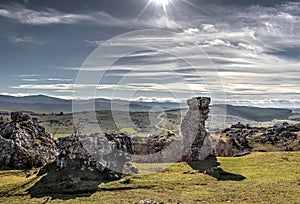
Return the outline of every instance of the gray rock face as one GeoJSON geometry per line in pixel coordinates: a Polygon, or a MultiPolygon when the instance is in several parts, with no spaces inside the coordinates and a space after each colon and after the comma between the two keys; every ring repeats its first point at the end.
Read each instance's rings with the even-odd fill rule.
{"type": "Polygon", "coordinates": [[[250,146],[250,142],[252,144],[258,143],[261,146],[258,151],[267,151],[271,150],[282,151],[298,151],[300,147],[300,143],[298,140],[298,135],[300,131],[300,124],[288,124],[286,122],[280,125],[274,125],[270,127],[252,127],[247,124],[245,125],[241,123],[234,124],[229,128],[224,129],[222,132],[222,137],[226,138],[226,142],[220,139],[215,147],[215,151],[218,156],[236,156],[258,150],[250,146]]]}
{"type": "Polygon", "coordinates": [[[70,194],[87,193],[96,191],[99,184],[103,182],[119,179],[124,171],[137,173],[138,169],[132,166],[129,154],[133,154],[131,138],[127,135],[122,133],[110,134],[97,134],[86,136],[72,136],[61,138],[56,141],[50,137],[49,133],[46,133],[44,128],[32,122],[30,117],[21,113],[11,113],[12,122],[5,122],[3,120],[0,124],[0,160],[1,168],[24,169],[28,169],[34,167],[41,167],[38,174],[40,176],[44,175],[39,182],[34,185],[29,191],[33,197],[37,197],[45,195],[70,194]]]}
{"type": "Polygon", "coordinates": [[[6,122],[2,121],[0,125],[0,167],[3,168],[26,169],[34,167],[40,167],[54,160],[57,154],[57,150],[55,142],[48,133],[46,133],[44,128],[38,125],[32,123],[31,118],[27,115],[18,112],[11,115],[12,122],[6,122]]]}
{"type": "Polygon", "coordinates": [[[54,197],[61,194],[75,195],[85,193],[91,193],[96,191],[100,183],[120,179],[123,172],[126,168],[134,173],[139,171],[131,165],[131,159],[128,153],[133,154],[131,139],[128,135],[122,133],[110,134],[97,134],[86,136],[72,136],[61,138],[56,142],[60,153],[54,163],[48,165],[41,169],[39,175],[46,174],[38,183],[29,190],[29,193],[34,197],[41,197],[47,195],[54,197]]]}
{"type": "Polygon", "coordinates": [[[176,140],[176,136],[169,137],[167,136],[160,136],[156,138],[145,138],[147,139],[142,138],[142,140],[134,140],[133,144],[134,156],[134,161],[140,163],[154,163],[169,162],[169,163],[178,161],[182,152],[180,147],[182,146],[180,142],[176,140]],[[175,156],[178,154],[180,156],[175,156]],[[176,157],[178,157],[177,161],[176,157]]]}
{"type": "MultiPolygon", "coordinates": [[[[134,152],[139,155],[135,157],[135,161],[144,163],[163,162],[175,162],[179,160],[187,162],[196,161],[203,161],[213,153],[213,146],[214,146],[212,138],[209,135],[205,128],[205,122],[208,117],[209,111],[210,98],[199,97],[193,98],[187,101],[189,109],[184,118],[181,125],[181,134],[179,138],[177,135],[167,136],[159,136],[156,138],[146,140],[146,142],[141,142],[138,140],[134,140],[134,152]],[[145,155],[149,157],[143,156],[145,155]]],[[[208,159],[206,163],[202,162],[201,166],[217,165],[217,162],[212,162],[213,160],[208,159]]]]}
{"type": "Polygon", "coordinates": [[[201,161],[205,159],[213,153],[213,146],[212,141],[208,133],[205,128],[205,121],[208,117],[209,110],[210,98],[200,97],[196,97],[198,98],[193,98],[187,101],[189,109],[181,125],[181,130],[183,138],[184,152],[184,156],[182,157],[182,161],[201,161]]]}
{"type": "Polygon", "coordinates": [[[127,135],[123,133],[116,133],[114,134],[95,134],[87,136],[74,136],[66,137],[58,139],[57,145],[59,150],[59,154],[55,162],[58,170],[65,169],[79,169],[83,171],[97,171],[102,172],[106,171],[111,173],[110,177],[116,177],[114,179],[118,179],[123,171],[125,164],[130,163],[131,159],[129,154],[133,154],[131,138],[127,135]]]}

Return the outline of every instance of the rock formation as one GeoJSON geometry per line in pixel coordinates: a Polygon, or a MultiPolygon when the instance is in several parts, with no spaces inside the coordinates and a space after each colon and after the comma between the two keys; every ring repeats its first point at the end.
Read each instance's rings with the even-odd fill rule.
{"type": "Polygon", "coordinates": [[[126,163],[130,163],[131,159],[128,153],[133,154],[131,138],[127,134],[123,133],[116,133],[112,134],[94,134],[87,136],[74,136],[66,137],[58,139],[57,145],[59,150],[59,154],[55,162],[58,169],[76,169],[98,171],[103,172],[106,170],[111,173],[110,177],[117,177],[114,179],[118,179],[123,171],[124,166],[126,163]]]}
{"type": "Polygon", "coordinates": [[[276,151],[296,151],[300,150],[300,143],[298,135],[300,134],[300,124],[288,124],[286,122],[280,125],[274,125],[270,127],[251,127],[249,124],[245,125],[241,123],[234,124],[229,128],[224,129],[222,132],[222,138],[220,139],[215,147],[215,151],[217,155],[222,156],[238,156],[246,154],[252,151],[269,151],[267,150],[276,151]],[[251,147],[251,144],[259,144],[253,146],[259,146],[259,148],[255,148],[251,147]]]}
{"type": "Polygon", "coordinates": [[[189,99],[187,102],[189,109],[184,118],[181,125],[181,136],[174,135],[176,134],[165,136],[156,136],[155,138],[143,139],[142,142],[135,139],[133,145],[134,153],[139,156],[135,156],[135,161],[144,163],[163,162],[175,162],[179,160],[186,162],[194,162],[206,160],[206,161],[211,160],[208,163],[202,162],[202,168],[209,168],[217,165],[216,159],[213,155],[213,141],[209,134],[205,128],[205,121],[208,117],[209,110],[210,98],[200,97],[189,99]]]}
{"type": "Polygon", "coordinates": [[[11,113],[11,122],[0,121],[0,168],[28,169],[34,167],[40,167],[54,160],[57,154],[57,148],[55,142],[45,130],[43,127],[36,124],[33,124],[30,117],[19,112],[11,113]]]}
{"type": "Polygon", "coordinates": [[[60,153],[54,163],[48,165],[41,169],[39,175],[47,174],[34,186],[29,190],[30,194],[35,197],[41,197],[45,195],[50,195],[53,197],[64,194],[71,195],[86,193],[91,193],[97,190],[99,183],[120,179],[125,167],[132,172],[137,173],[137,169],[131,165],[130,157],[127,153],[133,154],[131,139],[128,135],[121,133],[122,134],[115,133],[117,134],[95,134],[87,136],[71,136],[58,139],[57,146],[60,153]]]}
{"type": "Polygon", "coordinates": [[[0,164],[2,169],[23,169],[40,168],[38,174],[40,176],[44,175],[29,191],[32,196],[37,197],[45,195],[70,194],[85,193],[95,191],[100,183],[118,179],[120,179],[123,171],[137,173],[138,169],[131,165],[131,159],[129,154],[133,154],[131,138],[127,135],[123,133],[109,134],[95,134],[87,136],[72,136],[60,138],[56,141],[52,139],[42,126],[33,123],[30,117],[19,112],[11,113],[11,122],[0,121],[0,164]]]}
{"type": "Polygon", "coordinates": [[[181,154],[180,150],[181,144],[178,140],[176,135],[172,136],[160,135],[162,136],[156,136],[152,138],[141,138],[141,137],[137,139],[137,137],[133,138],[134,162],[141,163],[153,163],[168,162],[168,163],[172,162],[176,162],[175,154],[181,154]]]}
{"type": "Polygon", "coordinates": [[[210,98],[200,97],[196,97],[198,98],[193,98],[187,101],[189,109],[181,124],[181,130],[183,138],[183,144],[184,148],[183,150],[184,152],[182,160],[185,161],[200,161],[205,159],[213,153],[213,145],[208,133],[205,128],[205,121],[208,117],[209,110],[210,98]]]}

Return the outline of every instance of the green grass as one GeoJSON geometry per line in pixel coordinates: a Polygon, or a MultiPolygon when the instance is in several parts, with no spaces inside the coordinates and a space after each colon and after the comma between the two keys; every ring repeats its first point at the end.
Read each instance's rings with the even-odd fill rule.
{"type": "Polygon", "coordinates": [[[125,132],[132,135],[135,134],[136,134],[136,130],[133,129],[135,128],[123,128],[118,131],[120,132],[125,132]]]}
{"type": "Polygon", "coordinates": [[[57,139],[62,137],[66,137],[71,135],[73,134],[60,134],[62,133],[58,134],[51,135],[52,138],[57,139]]]}
{"type": "MultiPolygon", "coordinates": [[[[227,158],[218,158],[222,168],[228,172],[243,175],[247,179],[240,181],[221,181],[203,174],[183,174],[184,171],[193,171],[186,163],[179,163],[166,167],[165,169],[163,165],[157,164],[138,165],[142,174],[138,175],[127,176],[133,181],[129,184],[122,184],[118,181],[108,183],[104,184],[100,184],[97,192],[88,197],[80,197],[66,201],[57,199],[53,200],[49,199],[48,203],[137,203],[143,199],[150,199],[167,203],[274,203],[300,203],[300,199],[299,195],[300,189],[300,152],[279,152],[275,153],[254,153],[245,157],[227,158]],[[157,173],[149,174],[154,171],[157,173]]],[[[26,193],[26,189],[36,181],[34,176],[25,179],[25,174],[20,171],[0,171],[1,178],[0,179],[0,203],[41,203],[47,200],[48,198],[33,199],[26,193]]]]}

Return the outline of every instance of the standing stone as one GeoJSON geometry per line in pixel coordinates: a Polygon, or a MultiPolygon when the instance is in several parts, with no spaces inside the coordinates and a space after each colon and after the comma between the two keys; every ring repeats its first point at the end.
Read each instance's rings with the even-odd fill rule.
{"type": "Polygon", "coordinates": [[[201,161],[205,159],[213,153],[213,146],[212,141],[208,133],[205,128],[205,121],[208,117],[209,110],[210,98],[202,97],[197,97],[189,100],[187,102],[189,109],[181,125],[181,130],[183,138],[183,154],[182,161],[188,161],[186,162],[195,161],[201,161]]]}

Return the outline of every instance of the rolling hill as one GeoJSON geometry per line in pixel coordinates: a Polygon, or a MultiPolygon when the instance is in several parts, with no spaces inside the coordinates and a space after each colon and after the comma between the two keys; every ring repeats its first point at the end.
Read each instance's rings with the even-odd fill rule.
{"type": "Polygon", "coordinates": [[[275,108],[264,108],[245,106],[237,106],[229,105],[217,104],[219,105],[214,105],[215,111],[218,112],[222,112],[226,111],[227,116],[228,115],[233,116],[247,120],[254,121],[262,122],[265,121],[271,121],[275,119],[280,120],[287,120],[292,114],[292,110],[287,109],[275,108]]]}
{"type": "MultiPolygon", "coordinates": [[[[20,97],[8,96],[0,95],[0,110],[7,111],[11,111],[22,110],[40,112],[72,112],[72,100],[66,100],[43,95],[39,95],[20,97]]],[[[292,111],[288,109],[272,108],[264,108],[245,106],[238,106],[219,104],[212,105],[211,114],[215,114],[217,117],[226,114],[226,118],[233,118],[238,121],[246,120],[255,121],[270,121],[275,119],[282,120],[286,120],[292,115],[292,111]]],[[[101,98],[97,98],[95,101],[95,108],[97,111],[104,110],[117,110],[121,111],[128,110],[128,104],[130,112],[143,112],[156,111],[155,107],[159,107],[161,111],[174,110],[182,108],[186,108],[186,104],[180,104],[173,102],[150,102],[138,101],[112,100],[101,98]]],[[[81,100],[76,102],[80,104],[92,104],[94,100],[81,100]]]]}

